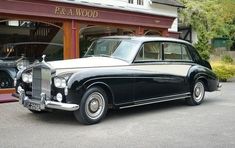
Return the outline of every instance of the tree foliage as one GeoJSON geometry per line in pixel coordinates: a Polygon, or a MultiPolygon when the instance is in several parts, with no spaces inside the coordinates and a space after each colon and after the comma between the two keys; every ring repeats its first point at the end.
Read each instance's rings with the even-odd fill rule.
{"type": "Polygon", "coordinates": [[[198,42],[195,46],[199,49],[200,54],[206,59],[210,58],[209,57],[209,54],[211,49],[209,44],[210,40],[216,37],[225,37],[232,41],[235,41],[235,0],[179,0],[187,7],[185,8],[180,10],[179,15],[180,22],[181,22],[185,25],[191,25],[196,32],[197,32],[198,38],[198,42]]]}

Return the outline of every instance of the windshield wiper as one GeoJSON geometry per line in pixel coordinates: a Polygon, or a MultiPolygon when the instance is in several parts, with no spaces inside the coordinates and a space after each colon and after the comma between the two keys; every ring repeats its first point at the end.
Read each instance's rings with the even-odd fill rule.
{"type": "Polygon", "coordinates": [[[84,57],[110,57],[110,55],[106,54],[100,54],[96,55],[84,55],[84,57]]]}
{"type": "Polygon", "coordinates": [[[110,55],[106,54],[99,54],[99,56],[104,57],[110,57],[110,55]]]}

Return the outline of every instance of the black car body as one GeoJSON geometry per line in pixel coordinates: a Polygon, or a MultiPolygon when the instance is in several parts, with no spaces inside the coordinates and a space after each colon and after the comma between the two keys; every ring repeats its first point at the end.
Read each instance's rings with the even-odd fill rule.
{"type": "Polygon", "coordinates": [[[84,58],[51,62],[45,62],[44,60],[40,63],[32,65],[19,74],[17,84],[17,91],[20,95],[21,103],[30,110],[34,112],[38,112],[50,109],[58,109],[62,110],[73,111],[76,118],[81,122],[85,124],[93,124],[102,121],[109,107],[117,109],[148,104],[179,99],[185,99],[188,104],[193,105],[200,105],[204,98],[205,91],[213,91],[217,90],[219,83],[217,77],[212,71],[209,63],[201,59],[197,51],[190,43],[180,40],[168,38],[156,37],[125,37],[113,36],[101,38],[94,42],[88,50],[84,58]]]}

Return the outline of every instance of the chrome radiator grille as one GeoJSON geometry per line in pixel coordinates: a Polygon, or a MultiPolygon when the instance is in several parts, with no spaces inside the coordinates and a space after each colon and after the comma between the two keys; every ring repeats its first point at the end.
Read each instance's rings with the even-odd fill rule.
{"type": "Polygon", "coordinates": [[[47,97],[47,98],[51,96],[51,73],[50,69],[43,68],[39,67],[35,67],[34,69],[33,67],[33,73],[32,90],[32,94],[33,98],[40,99],[41,97],[41,93],[45,93],[47,97]]]}

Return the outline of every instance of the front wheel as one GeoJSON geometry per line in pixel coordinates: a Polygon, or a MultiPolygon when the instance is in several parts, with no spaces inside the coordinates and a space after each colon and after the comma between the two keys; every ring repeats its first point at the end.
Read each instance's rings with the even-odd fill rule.
{"type": "Polygon", "coordinates": [[[199,80],[197,81],[196,81],[193,88],[192,89],[191,94],[191,98],[186,99],[187,104],[191,105],[195,106],[193,105],[197,105],[201,104],[204,98],[205,94],[205,87],[203,82],[199,80]]]}
{"type": "Polygon", "coordinates": [[[83,96],[80,103],[80,109],[75,111],[74,114],[76,119],[80,122],[84,124],[94,124],[100,122],[105,116],[107,112],[108,101],[107,100],[107,96],[103,89],[102,89],[99,87],[93,87],[89,89],[88,89],[83,96]]]}

